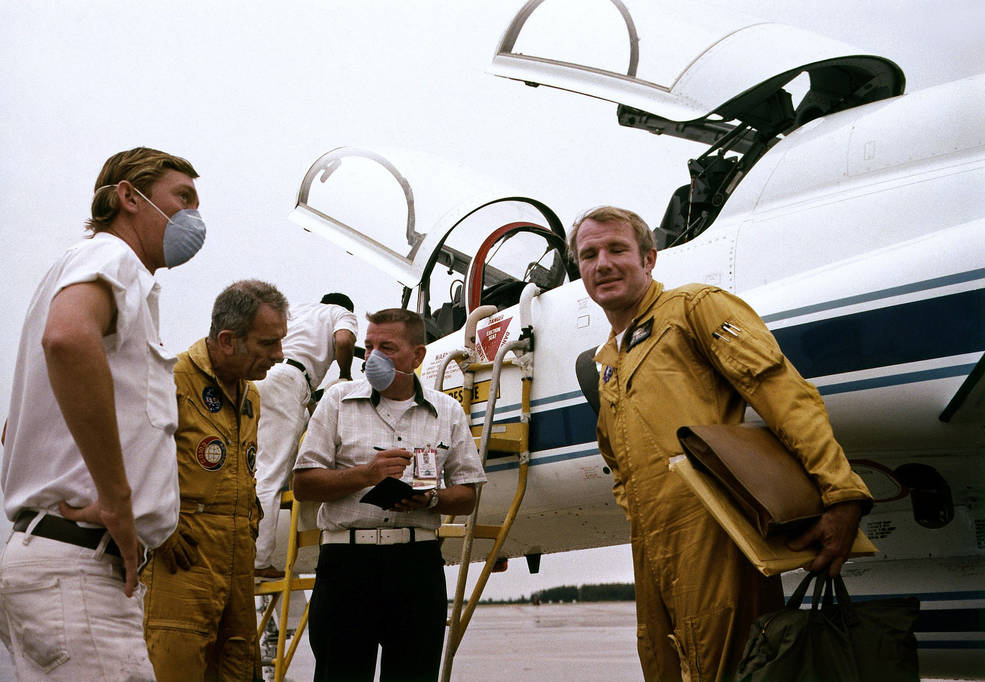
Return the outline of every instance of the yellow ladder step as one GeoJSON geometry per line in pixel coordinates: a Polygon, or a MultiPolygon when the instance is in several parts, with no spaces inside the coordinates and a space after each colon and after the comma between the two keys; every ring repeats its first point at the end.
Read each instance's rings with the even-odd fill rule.
{"type": "MultiPolygon", "coordinates": [[[[286,578],[285,579],[260,582],[255,585],[255,594],[258,595],[280,593],[284,591],[286,578]]],[[[315,578],[292,578],[289,583],[289,589],[293,591],[300,590],[309,590],[313,589],[315,578]]]]}
{"type": "Polygon", "coordinates": [[[438,530],[438,537],[443,538],[460,538],[465,537],[466,532],[466,528],[465,524],[446,523],[441,525],[438,530]]]}
{"type": "MultiPolygon", "coordinates": [[[[442,538],[461,538],[465,537],[467,530],[465,524],[448,523],[441,526],[438,530],[438,536],[442,538]]],[[[473,536],[477,538],[488,539],[495,539],[503,526],[497,525],[475,525],[473,536]]]]}
{"type": "Polygon", "coordinates": [[[280,503],[280,509],[290,509],[294,501],[293,493],[291,489],[286,489],[281,492],[280,503]]]}
{"type": "Polygon", "coordinates": [[[474,528],[474,537],[486,539],[496,539],[501,531],[502,527],[501,525],[477,525],[474,528]]]}
{"type": "MultiPolygon", "coordinates": [[[[528,429],[528,424],[521,422],[512,422],[508,423],[496,424],[491,426],[491,430],[488,449],[491,451],[517,453],[523,452],[526,448],[528,429]]],[[[480,442],[482,426],[473,426],[471,429],[477,448],[480,442]]]]}

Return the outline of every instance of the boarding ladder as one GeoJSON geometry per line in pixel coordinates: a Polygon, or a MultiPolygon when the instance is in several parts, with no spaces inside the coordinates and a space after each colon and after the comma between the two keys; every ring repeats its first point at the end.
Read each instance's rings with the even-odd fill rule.
{"type": "MultiPolygon", "coordinates": [[[[456,523],[454,517],[445,517],[439,531],[439,538],[462,538],[461,561],[445,648],[441,680],[450,681],[452,662],[524,497],[529,459],[529,427],[531,388],[533,373],[533,337],[529,303],[541,291],[531,283],[521,294],[521,338],[501,346],[493,362],[476,363],[476,327],[478,322],[497,312],[496,306],[481,306],[470,315],[465,327],[466,347],[451,353],[445,359],[437,375],[435,389],[441,391],[447,365],[453,360],[458,362],[464,376],[462,405],[470,421],[476,372],[491,370],[489,393],[484,424],[471,426],[484,469],[489,451],[516,453],[519,459],[518,475],[514,497],[502,523],[498,525],[476,525],[481,497],[481,487],[477,490],[475,508],[466,523],[456,523]],[[515,365],[521,369],[521,418],[519,422],[493,425],[502,369],[503,365],[515,365]],[[475,538],[494,540],[479,578],[467,603],[464,597],[475,538]],[[515,358],[507,360],[506,355],[511,352],[515,358]]],[[[255,594],[272,596],[258,624],[258,640],[280,604],[273,682],[282,682],[307,625],[308,611],[307,603],[292,638],[288,633],[288,621],[292,592],[313,589],[314,578],[295,576],[294,571],[300,548],[320,543],[319,529],[299,530],[300,506],[289,489],[282,493],[281,507],[291,509],[284,579],[256,583],[255,594]]]]}
{"type": "Polygon", "coordinates": [[[258,640],[259,642],[279,603],[280,609],[277,631],[276,653],[273,659],[274,673],[273,682],[282,682],[306,627],[308,619],[308,606],[306,602],[300,621],[295,629],[289,649],[286,644],[288,637],[288,622],[292,591],[311,590],[314,585],[315,577],[301,577],[294,574],[300,548],[306,546],[319,544],[320,532],[317,528],[299,531],[300,503],[294,498],[292,490],[288,489],[281,493],[281,508],[289,506],[291,511],[284,575],[282,579],[256,583],[255,588],[255,596],[271,595],[271,597],[258,624],[258,640]]]}
{"type": "Polygon", "coordinates": [[[541,292],[535,284],[528,284],[522,293],[520,302],[521,336],[516,340],[501,344],[493,362],[477,362],[476,329],[478,322],[498,312],[496,306],[480,306],[470,314],[465,327],[465,348],[451,353],[444,359],[435,379],[435,389],[441,391],[447,366],[453,360],[457,362],[463,375],[462,405],[477,443],[480,458],[484,469],[489,451],[516,453],[519,461],[518,473],[514,495],[503,521],[498,525],[477,525],[482,488],[477,488],[475,508],[465,524],[455,523],[454,517],[445,517],[439,532],[440,538],[457,537],[463,539],[458,576],[444,652],[441,673],[441,682],[450,682],[454,657],[518,512],[526,491],[529,456],[529,430],[531,390],[533,375],[533,328],[530,314],[531,300],[541,292]],[[512,365],[520,368],[521,382],[521,416],[519,422],[493,424],[503,365],[512,365]],[[470,425],[476,372],[491,371],[488,398],[483,425],[470,425]],[[467,602],[464,595],[475,538],[494,540],[478,579],[467,602]],[[506,360],[507,353],[513,353],[513,359],[506,360]]]}

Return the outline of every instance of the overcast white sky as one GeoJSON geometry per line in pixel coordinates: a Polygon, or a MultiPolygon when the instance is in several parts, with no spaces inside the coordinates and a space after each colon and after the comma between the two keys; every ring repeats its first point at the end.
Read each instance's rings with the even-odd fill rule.
{"type": "MultiPolygon", "coordinates": [[[[198,185],[209,233],[203,252],[185,266],[158,274],[163,286],[162,338],[179,351],[207,332],[211,304],[218,291],[236,278],[255,277],[275,282],[292,302],[313,301],[331,289],[349,292],[360,312],[399,304],[399,288],[287,220],[304,172],[322,153],[340,145],[403,146],[458,160],[485,174],[501,178],[553,207],[566,224],[583,208],[603,203],[625,204],[652,220],[661,217],[670,191],[687,180],[684,161],[700,151],[686,143],[617,127],[613,105],[543,88],[532,89],[485,74],[495,47],[521,0],[332,2],[310,0],[288,3],[174,1],[158,3],[111,0],[0,0],[0,233],[4,312],[0,319],[0,418],[6,415],[17,340],[27,304],[46,267],[81,234],[97,172],[109,154],[142,144],[187,157],[202,175],[198,185]]],[[[751,15],[807,27],[895,60],[906,71],[909,92],[984,70],[981,3],[974,1],[841,0],[797,3],[761,0],[688,2],[696,20],[741,8],[751,15]]],[[[527,576],[521,560],[491,581],[488,596],[513,596],[560,584],[632,580],[629,551],[621,548],[543,557],[541,576],[527,576]]]]}

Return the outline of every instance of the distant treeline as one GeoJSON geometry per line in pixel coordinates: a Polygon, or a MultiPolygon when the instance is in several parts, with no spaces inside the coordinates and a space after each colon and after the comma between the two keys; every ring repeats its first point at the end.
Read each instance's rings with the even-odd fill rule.
{"type": "Polygon", "coordinates": [[[577,586],[561,586],[538,591],[533,593],[528,597],[524,596],[512,599],[482,599],[481,603],[493,604],[554,603],[588,602],[631,601],[635,600],[635,589],[633,583],[607,583],[605,584],[593,584],[577,586]]]}

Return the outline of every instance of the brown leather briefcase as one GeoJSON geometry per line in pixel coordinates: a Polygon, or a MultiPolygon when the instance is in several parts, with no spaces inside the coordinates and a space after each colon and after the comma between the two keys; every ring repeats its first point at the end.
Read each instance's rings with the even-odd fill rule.
{"type": "Polygon", "coordinates": [[[688,458],[696,468],[707,471],[722,484],[742,511],[763,536],[796,533],[820,516],[824,510],[819,491],[798,459],[790,453],[767,427],[738,424],[680,427],[676,433],[688,458]]]}

